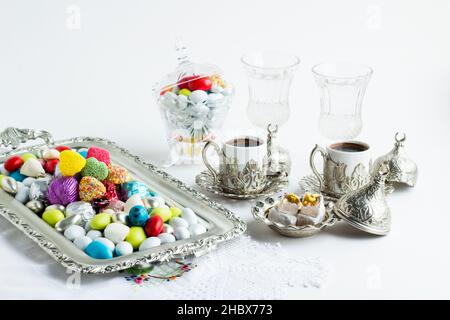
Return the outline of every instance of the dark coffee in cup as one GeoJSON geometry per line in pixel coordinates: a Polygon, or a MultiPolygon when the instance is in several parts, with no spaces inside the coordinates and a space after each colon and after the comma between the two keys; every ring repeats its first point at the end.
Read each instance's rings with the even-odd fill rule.
{"type": "Polygon", "coordinates": [[[368,150],[369,147],[366,145],[361,144],[357,143],[349,142],[343,142],[341,143],[337,143],[330,145],[330,148],[337,151],[346,152],[362,152],[368,150]]]}
{"type": "Polygon", "coordinates": [[[261,145],[262,144],[262,140],[261,142],[260,139],[252,137],[239,137],[241,138],[236,138],[228,141],[226,144],[229,145],[236,147],[256,147],[261,145]]]}

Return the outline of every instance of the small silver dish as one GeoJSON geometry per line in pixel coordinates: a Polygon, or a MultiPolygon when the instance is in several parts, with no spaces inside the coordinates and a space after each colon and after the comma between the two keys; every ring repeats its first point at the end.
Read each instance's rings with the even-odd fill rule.
{"type": "Polygon", "coordinates": [[[325,215],[323,221],[315,225],[296,226],[292,225],[285,225],[275,222],[270,221],[267,217],[270,209],[278,204],[282,200],[283,196],[277,197],[279,198],[268,197],[262,201],[257,201],[255,205],[251,209],[253,217],[257,220],[265,224],[271,229],[284,236],[298,238],[302,238],[311,236],[317,234],[325,228],[334,225],[339,219],[331,213],[332,207],[332,203],[330,203],[325,208],[325,215]]]}
{"type": "MultiPolygon", "coordinates": [[[[336,202],[336,201],[343,196],[339,194],[330,193],[320,189],[320,182],[314,174],[310,174],[302,177],[299,182],[299,185],[302,191],[306,192],[317,193],[321,193],[326,201],[336,202]]],[[[385,189],[385,195],[391,194],[395,190],[394,186],[390,184],[386,184],[385,189]]]]}
{"type": "Polygon", "coordinates": [[[215,182],[213,175],[207,170],[203,171],[197,175],[195,180],[197,185],[203,189],[211,193],[225,197],[237,200],[245,200],[254,199],[260,197],[266,197],[283,191],[288,185],[288,179],[284,175],[276,176],[267,176],[267,180],[266,185],[262,191],[258,193],[241,193],[243,194],[225,192],[221,186],[215,182]]]}

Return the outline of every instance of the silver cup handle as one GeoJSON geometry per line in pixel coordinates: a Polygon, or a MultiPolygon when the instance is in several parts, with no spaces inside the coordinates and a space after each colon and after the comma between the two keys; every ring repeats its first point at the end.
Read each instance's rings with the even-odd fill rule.
{"type": "Polygon", "coordinates": [[[214,168],[209,161],[207,157],[207,152],[210,147],[213,147],[216,152],[219,156],[221,159],[222,151],[218,144],[213,141],[209,140],[205,145],[202,151],[202,158],[205,165],[209,171],[212,175],[214,180],[214,183],[219,183],[219,173],[214,168]]]}
{"type": "Polygon", "coordinates": [[[322,191],[324,183],[322,175],[320,174],[315,165],[314,162],[316,154],[319,153],[321,154],[324,161],[326,161],[327,155],[327,153],[325,149],[316,144],[310,155],[310,166],[314,174],[317,178],[319,182],[319,190],[322,191]]]}

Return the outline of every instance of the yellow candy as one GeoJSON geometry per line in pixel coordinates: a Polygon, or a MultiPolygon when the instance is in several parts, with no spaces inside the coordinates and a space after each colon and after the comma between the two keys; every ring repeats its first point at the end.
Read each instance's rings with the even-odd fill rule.
{"type": "MultiPolygon", "coordinates": [[[[5,175],[0,174],[0,185],[1,183],[2,179],[3,181],[4,176],[5,175]]],[[[0,186],[0,187],[1,187],[2,186],[0,186]]]]}
{"type": "Polygon", "coordinates": [[[171,210],[169,208],[165,207],[155,207],[157,208],[153,208],[151,212],[151,216],[157,215],[161,217],[161,219],[165,222],[169,220],[172,216],[171,210]]]}
{"type": "Polygon", "coordinates": [[[43,213],[42,218],[45,222],[47,222],[50,226],[54,227],[56,224],[56,223],[65,218],[64,214],[59,210],[53,209],[55,210],[48,210],[43,213]]]}
{"type": "Polygon", "coordinates": [[[111,214],[107,213],[99,213],[93,217],[90,223],[91,228],[95,230],[102,230],[106,228],[106,226],[110,224],[111,222],[111,214]]]}
{"type": "Polygon", "coordinates": [[[188,96],[192,93],[191,92],[189,89],[183,88],[185,89],[181,89],[178,93],[179,95],[183,95],[188,96]]]}
{"type": "Polygon", "coordinates": [[[170,208],[171,214],[171,218],[178,217],[181,215],[182,211],[180,208],[176,207],[172,207],[170,208]]]}
{"type": "Polygon", "coordinates": [[[73,176],[81,171],[84,167],[86,163],[86,159],[77,152],[70,150],[66,150],[60,153],[60,161],[59,165],[61,174],[64,176],[73,176]]]}
{"type": "Polygon", "coordinates": [[[125,240],[130,243],[133,247],[134,249],[138,249],[141,243],[146,239],[146,235],[143,228],[137,226],[130,227],[130,228],[129,232],[125,240]]]}
{"type": "Polygon", "coordinates": [[[33,154],[31,153],[26,153],[21,156],[21,157],[24,162],[25,162],[31,158],[36,159],[38,158],[33,154]]]}

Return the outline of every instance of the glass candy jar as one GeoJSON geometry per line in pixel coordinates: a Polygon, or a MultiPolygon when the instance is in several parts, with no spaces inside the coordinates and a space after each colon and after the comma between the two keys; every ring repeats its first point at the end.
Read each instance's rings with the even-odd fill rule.
{"type": "Polygon", "coordinates": [[[178,45],[177,49],[179,64],[176,70],[165,77],[155,85],[153,91],[166,127],[167,140],[169,145],[170,153],[167,165],[182,164],[197,164],[202,163],[202,152],[204,144],[210,140],[215,140],[217,133],[221,128],[228,112],[233,94],[233,89],[230,83],[226,82],[222,76],[222,72],[216,65],[208,64],[199,64],[191,62],[186,52],[186,48],[178,45]]]}

